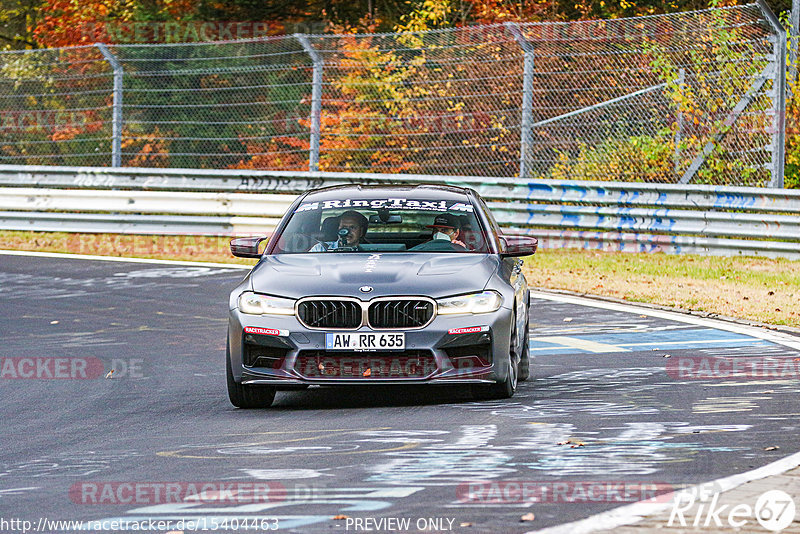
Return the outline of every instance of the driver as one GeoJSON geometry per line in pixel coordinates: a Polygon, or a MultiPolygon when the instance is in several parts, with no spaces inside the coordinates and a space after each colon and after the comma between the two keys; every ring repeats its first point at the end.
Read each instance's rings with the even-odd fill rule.
{"type": "Polygon", "coordinates": [[[320,252],[328,250],[335,250],[341,247],[347,247],[355,250],[359,250],[359,246],[367,231],[368,225],[368,221],[366,217],[357,211],[351,210],[342,214],[339,221],[338,230],[339,239],[334,241],[316,243],[308,252],[320,252]]]}

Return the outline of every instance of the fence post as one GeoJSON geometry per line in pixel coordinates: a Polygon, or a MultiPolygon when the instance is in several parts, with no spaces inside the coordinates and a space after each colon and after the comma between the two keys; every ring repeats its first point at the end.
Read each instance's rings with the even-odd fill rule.
{"type": "Polygon", "coordinates": [[[680,68],[678,72],[678,76],[676,81],[678,85],[678,89],[681,95],[681,103],[678,108],[676,116],[676,129],[674,142],[675,146],[674,161],[674,173],[677,179],[681,176],[680,172],[681,162],[681,144],[683,136],[684,118],[681,108],[683,101],[685,78],[685,68],[680,68]]]}
{"type": "Polygon", "coordinates": [[[295,37],[312,60],[313,64],[312,89],[311,122],[310,142],[309,165],[309,172],[315,172],[319,170],[321,107],[323,64],[322,58],[318,53],[311,45],[306,35],[300,34],[294,34],[295,37]]]}
{"type": "Polygon", "coordinates": [[[533,119],[532,115],[534,70],[534,46],[525,39],[516,23],[510,22],[504,22],[505,26],[523,50],[524,56],[523,81],[523,97],[521,119],[521,140],[519,174],[520,178],[528,178],[530,173],[529,163],[532,146],[532,137],[533,119]]]}
{"type": "Polygon", "coordinates": [[[111,66],[113,70],[113,93],[112,116],[112,167],[121,167],[121,141],[123,122],[122,106],[123,104],[123,79],[124,73],[123,68],[117,59],[111,52],[104,43],[94,43],[111,66]]]}
{"type": "Polygon", "coordinates": [[[786,92],[786,31],[764,0],[758,0],[758,4],[764,16],[774,32],[770,37],[773,44],[773,83],[771,95],[773,105],[772,136],[771,178],[769,187],[776,188],[784,188],[785,128],[786,92]]]}
{"type": "Polygon", "coordinates": [[[792,0],[792,6],[790,16],[790,38],[791,42],[790,47],[789,73],[788,77],[789,89],[788,94],[791,96],[796,89],[797,85],[798,68],[797,64],[798,58],[798,32],[800,32],[800,0],[792,0]]]}

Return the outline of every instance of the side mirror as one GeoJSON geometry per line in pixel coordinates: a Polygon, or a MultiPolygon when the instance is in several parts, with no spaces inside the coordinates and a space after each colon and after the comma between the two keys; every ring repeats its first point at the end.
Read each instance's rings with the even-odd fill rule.
{"type": "Polygon", "coordinates": [[[501,256],[515,257],[534,255],[538,247],[538,239],[534,237],[518,235],[503,235],[499,237],[505,246],[501,252],[501,256]]]}
{"type": "Polygon", "coordinates": [[[267,237],[245,237],[243,238],[235,238],[230,241],[230,249],[232,254],[237,257],[248,258],[260,258],[261,256],[258,250],[261,242],[267,239],[267,237]]]}

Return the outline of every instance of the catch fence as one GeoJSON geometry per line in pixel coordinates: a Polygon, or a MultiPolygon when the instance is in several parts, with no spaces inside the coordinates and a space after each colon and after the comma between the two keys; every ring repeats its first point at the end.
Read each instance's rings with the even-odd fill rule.
{"type": "Polygon", "coordinates": [[[562,23],[512,23],[410,33],[342,35],[296,35],[221,42],[148,45],[116,44],[0,53],[0,164],[274,170],[494,177],[783,187],[786,35],[764,3],[725,8],[627,19],[562,23]]]}

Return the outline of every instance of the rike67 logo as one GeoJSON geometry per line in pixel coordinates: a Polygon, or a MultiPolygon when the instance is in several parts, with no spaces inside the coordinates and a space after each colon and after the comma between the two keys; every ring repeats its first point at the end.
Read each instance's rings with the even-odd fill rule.
{"type": "Polygon", "coordinates": [[[787,528],[795,518],[796,506],[791,496],[780,490],[769,490],[760,495],[752,505],[746,502],[720,502],[720,493],[704,486],[680,492],[675,495],[667,526],[672,527],[689,527],[715,529],[731,527],[738,530],[743,529],[751,533],[755,527],[756,522],[769,531],[777,532],[787,528]]]}

